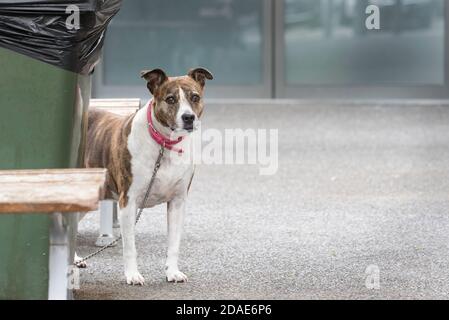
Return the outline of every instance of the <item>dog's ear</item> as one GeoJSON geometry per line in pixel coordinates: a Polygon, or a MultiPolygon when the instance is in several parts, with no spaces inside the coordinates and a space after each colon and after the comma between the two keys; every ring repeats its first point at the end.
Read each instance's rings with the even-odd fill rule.
{"type": "Polygon", "coordinates": [[[160,69],[154,69],[152,70],[145,70],[141,71],[141,77],[145,79],[147,82],[147,86],[149,90],[153,96],[156,91],[162,84],[168,80],[168,78],[164,71],[160,69]]]}
{"type": "Polygon", "coordinates": [[[211,80],[213,79],[213,75],[207,69],[203,68],[197,68],[189,70],[188,75],[188,76],[192,78],[202,86],[200,87],[204,87],[205,86],[206,78],[207,80],[211,80]]]}

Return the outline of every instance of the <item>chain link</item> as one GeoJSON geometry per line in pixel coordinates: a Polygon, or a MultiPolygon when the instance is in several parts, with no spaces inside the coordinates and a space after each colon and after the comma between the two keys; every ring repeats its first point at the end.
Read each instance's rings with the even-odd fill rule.
{"type": "MultiPolygon", "coordinates": [[[[155,163],[151,179],[146,192],[142,203],[136,216],[135,225],[139,222],[147,201],[149,197],[151,190],[153,186],[156,175],[160,167],[161,163],[164,153],[165,148],[162,144],[161,146],[158,157],[155,163]]],[[[73,265],[78,266],[82,264],[93,257],[99,254],[108,248],[113,246],[117,243],[122,239],[122,235],[121,235],[108,244],[105,245],[96,251],[88,255],[80,260],[75,262],[73,265]]]]}

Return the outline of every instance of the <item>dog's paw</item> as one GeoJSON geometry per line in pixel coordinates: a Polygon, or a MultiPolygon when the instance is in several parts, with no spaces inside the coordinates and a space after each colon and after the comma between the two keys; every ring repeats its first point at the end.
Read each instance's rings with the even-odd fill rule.
{"type": "Polygon", "coordinates": [[[75,266],[79,268],[87,268],[87,264],[86,261],[82,261],[82,258],[80,257],[75,253],[74,262],[75,266]]]}
{"type": "Polygon", "coordinates": [[[137,271],[133,272],[125,273],[127,285],[138,285],[143,286],[145,282],[145,280],[143,276],[137,271]]]}
{"type": "Polygon", "coordinates": [[[188,282],[188,278],[185,274],[178,270],[172,270],[168,269],[167,271],[166,269],[166,280],[169,282],[179,283],[188,282]]]}

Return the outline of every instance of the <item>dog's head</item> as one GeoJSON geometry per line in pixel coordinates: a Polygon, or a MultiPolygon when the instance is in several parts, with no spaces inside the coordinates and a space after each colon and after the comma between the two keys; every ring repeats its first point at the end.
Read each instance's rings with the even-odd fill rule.
{"type": "Polygon", "coordinates": [[[165,127],[169,128],[173,133],[178,134],[189,133],[196,129],[199,125],[204,106],[203,101],[204,88],[206,80],[210,80],[214,78],[209,71],[203,68],[190,69],[186,76],[176,77],[168,77],[163,70],[159,69],[141,71],[141,75],[147,82],[147,87],[153,96],[154,102],[154,114],[157,121],[165,127]]]}

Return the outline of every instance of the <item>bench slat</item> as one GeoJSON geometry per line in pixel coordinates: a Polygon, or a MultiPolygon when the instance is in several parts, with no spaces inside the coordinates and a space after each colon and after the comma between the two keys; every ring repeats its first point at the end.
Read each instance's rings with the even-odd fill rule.
{"type": "Polygon", "coordinates": [[[90,107],[101,108],[139,108],[141,104],[141,100],[139,99],[91,99],[90,102],[90,107]]]}
{"type": "Polygon", "coordinates": [[[141,105],[141,99],[90,99],[90,108],[96,108],[100,109],[116,114],[120,115],[125,116],[132,114],[138,111],[141,105]]]}
{"type": "Polygon", "coordinates": [[[0,213],[20,213],[24,212],[28,213],[51,212],[86,212],[98,209],[98,202],[103,198],[103,188],[106,176],[106,169],[52,169],[50,170],[12,170],[0,171],[0,213]]]}
{"type": "Polygon", "coordinates": [[[136,112],[140,109],[137,108],[96,108],[98,109],[106,111],[114,114],[123,116],[127,116],[136,112]]]}

